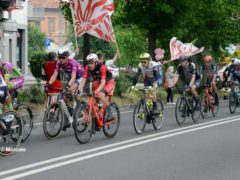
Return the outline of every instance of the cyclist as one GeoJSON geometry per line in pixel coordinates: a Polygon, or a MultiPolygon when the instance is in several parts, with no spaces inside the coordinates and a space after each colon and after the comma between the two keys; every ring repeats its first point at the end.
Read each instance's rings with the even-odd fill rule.
{"type": "Polygon", "coordinates": [[[202,81],[204,86],[210,86],[212,87],[214,92],[215,92],[215,103],[213,104],[218,105],[219,103],[219,101],[217,93],[216,79],[217,75],[217,67],[216,65],[212,63],[212,59],[213,59],[211,55],[207,55],[202,59],[204,60],[204,64],[200,67],[200,72],[202,81]]]}
{"type": "Polygon", "coordinates": [[[231,61],[232,63],[227,66],[223,73],[224,81],[225,88],[227,85],[228,80],[229,82],[229,76],[231,71],[232,71],[234,64],[238,64],[239,60],[236,58],[232,58],[231,61]]]}
{"type": "MultiPolygon", "coordinates": [[[[48,87],[51,87],[56,80],[60,71],[60,69],[66,73],[68,75],[69,79],[69,80],[66,87],[64,88],[68,91],[69,89],[71,93],[74,94],[82,78],[82,77],[84,70],[83,68],[75,59],[69,58],[70,53],[66,50],[59,50],[58,55],[58,57],[60,61],[57,61],[54,72],[50,79],[46,90],[48,90],[48,87]]],[[[65,121],[65,123],[62,130],[65,131],[71,124],[68,122],[70,121],[65,121]]],[[[64,97],[66,104],[68,104],[68,98],[64,97]]]]}
{"type": "Polygon", "coordinates": [[[81,80],[84,70],[81,64],[78,63],[75,59],[69,58],[69,51],[65,50],[59,50],[58,55],[58,57],[60,61],[57,61],[54,72],[49,81],[48,86],[52,86],[52,85],[57,79],[60,69],[64,71],[69,77],[70,80],[68,82],[66,88],[70,90],[72,93],[73,94],[77,88],[81,80]]]}
{"type": "Polygon", "coordinates": [[[4,79],[2,74],[0,71],[0,114],[3,113],[3,105],[8,105],[4,108],[7,110],[13,110],[12,102],[11,100],[11,96],[9,94],[7,84],[4,79]]]}
{"type": "Polygon", "coordinates": [[[240,82],[240,60],[239,60],[235,58],[235,60],[233,64],[231,69],[229,70],[228,81],[236,81],[240,82]]]}
{"type": "Polygon", "coordinates": [[[140,62],[137,69],[137,73],[135,75],[133,79],[133,86],[130,88],[133,89],[136,84],[141,73],[143,73],[144,77],[144,87],[151,86],[152,86],[153,100],[153,114],[157,114],[161,113],[157,110],[157,87],[161,85],[163,81],[163,78],[161,66],[160,64],[152,60],[152,59],[149,53],[142,53],[139,58],[140,58],[140,62]]]}
{"type": "Polygon", "coordinates": [[[4,109],[7,110],[13,110],[12,102],[12,98],[11,95],[13,95],[14,90],[16,90],[22,87],[23,87],[24,83],[24,79],[23,75],[21,71],[18,67],[13,66],[13,64],[9,62],[1,62],[0,65],[0,71],[3,77],[4,77],[4,81],[6,82],[8,88],[7,89],[8,95],[6,98],[5,105],[4,109]]]}
{"type": "Polygon", "coordinates": [[[109,102],[106,96],[107,95],[113,92],[115,88],[115,82],[113,78],[112,79],[112,74],[107,68],[105,65],[99,62],[98,57],[95,53],[90,53],[86,58],[87,66],[85,66],[84,73],[83,77],[78,88],[79,92],[79,93],[83,92],[83,88],[88,78],[92,78],[93,82],[93,86],[92,89],[94,93],[94,95],[100,99],[106,108],[107,112],[107,115],[106,120],[109,121],[112,119],[112,114],[111,109],[109,105],[109,102]]]}
{"type": "Polygon", "coordinates": [[[4,78],[7,83],[8,87],[10,91],[19,89],[19,88],[23,87],[24,83],[24,77],[21,71],[18,67],[13,66],[13,64],[9,62],[1,62],[0,65],[0,70],[4,78]]]}
{"type": "Polygon", "coordinates": [[[194,66],[190,63],[188,62],[189,58],[188,56],[181,55],[179,59],[181,63],[182,64],[179,64],[177,68],[177,72],[174,78],[173,85],[174,87],[176,83],[177,83],[179,79],[184,83],[184,87],[190,87],[191,91],[191,92],[195,98],[197,102],[197,103],[201,103],[199,102],[199,98],[197,98],[198,95],[196,89],[199,85],[199,83],[200,82],[196,81],[196,75],[194,66]]]}

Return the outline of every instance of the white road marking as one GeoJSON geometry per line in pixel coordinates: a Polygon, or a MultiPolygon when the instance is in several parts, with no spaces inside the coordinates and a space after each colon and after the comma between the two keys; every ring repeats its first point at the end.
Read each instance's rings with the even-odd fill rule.
{"type": "Polygon", "coordinates": [[[55,168],[59,167],[73,163],[87,159],[110,153],[121,150],[147,143],[174,136],[199,130],[211,127],[220,125],[237,121],[240,121],[240,116],[235,116],[230,118],[226,118],[210,122],[200,124],[191,126],[163,132],[145,136],[116,143],[109,145],[104,146],[97,148],[91,149],[84,151],[52,159],[31,164],[17,168],[12,169],[0,172],[0,176],[1,176],[28,169],[31,168],[50,163],[65,159],[72,157],[78,156],[96,151],[103,150],[103,149],[112,148],[112,149],[105,150],[104,152],[97,152],[92,154],[69,160],[40,168],[35,168],[37,169],[27,171],[16,175],[7,177],[6,179],[15,179],[38,173],[44,171],[55,168]],[[114,147],[119,145],[123,145],[119,147],[114,147]],[[131,143],[132,141],[132,144],[125,144],[127,143],[131,143]],[[156,136],[161,136],[159,137],[154,137],[156,136]],[[138,141],[140,142],[135,142],[138,141]]]}

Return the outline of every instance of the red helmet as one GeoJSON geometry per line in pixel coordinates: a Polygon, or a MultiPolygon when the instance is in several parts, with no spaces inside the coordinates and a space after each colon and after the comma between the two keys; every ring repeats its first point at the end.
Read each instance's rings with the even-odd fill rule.
{"type": "Polygon", "coordinates": [[[212,56],[210,55],[206,55],[208,56],[205,56],[203,60],[205,60],[203,61],[208,63],[212,61],[212,56]]]}

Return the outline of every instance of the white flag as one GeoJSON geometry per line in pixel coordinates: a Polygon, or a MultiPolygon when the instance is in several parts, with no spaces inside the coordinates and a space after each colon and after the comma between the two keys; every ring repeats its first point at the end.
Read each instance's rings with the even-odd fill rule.
{"type": "Polygon", "coordinates": [[[183,43],[180,41],[176,39],[178,38],[174,37],[173,37],[170,42],[170,48],[171,56],[171,60],[175,60],[180,58],[179,57],[182,55],[187,56],[192,56],[201,52],[204,50],[204,47],[198,48],[193,45],[194,44],[188,43],[183,43]]]}

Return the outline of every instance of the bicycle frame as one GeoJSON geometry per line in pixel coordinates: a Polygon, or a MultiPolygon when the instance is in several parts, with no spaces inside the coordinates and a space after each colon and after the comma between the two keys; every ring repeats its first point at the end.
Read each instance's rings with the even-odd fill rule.
{"type": "Polygon", "coordinates": [[[142,102],[143,104],[145,109],[147,110],[147,114],[151,114],[150,109],[150,105],[148,105],[148,100],[150,100],[152,104],[153,100],[151,99],[153,98],[152,93],[150,89],[135,89],[137,90],[141,92],[142,92],[142,98],[141,96],[142,102]]]}
{"type": "Polygon", "coordinates": [[[203,100],[207,103],[207,107],[211,109],[213,108],[212,104],[210,103],[213,98],[213,96],[209,94],[209,91],[213,89],[212,88],[211,86],[205,86],[204,90],[206,97],[207,98],[203,100]]]}
{"type": "Polygon", "coordinates": [[[182,96],[186,102],[185,106],[186,105],[187,106],[187,110],[192,110],[193,107],[191,106],[189,102],[189,100],[190,96],[192,100],[193,98],[193,96],[191,92],[190,89],[186,89],[186,91],[185,89],[182,96]],[[190,95],[186,94],[188,93],[191,93],[190,95]]]}
{"type": "MultiPolygon", "coordinates": [[[[73,116],[71,116],[65,102],[64,97],[66,94],[66,92],[60,92],[59,96],[58,94],[57,102],[60,102],[60,106],[63,111],[63,112],[66,116],[68,121],[71,123],[73,122],[73,116]]],[[[73,100],[73,110],[76,105],[76,101],[74,97],[73,100]]]]}
{"type": "MultiPolygon", "coordinates": [[[[95,119],[96,117],[96,121],[98,125],[100,128],[103,127],[103,119],[99,117],[98,113],[98,109],[94,104],[94,102],[97,100],[92,96],[90,96],[88,100],[88,103],[90,107],[89,112],[88,118],[89,116],[88,122],[90,122],[91,115],[92,111],[94,114],[95,119]]],[[[103,111],[105,114],[105,107],[103,107],[103,111]]]]}

